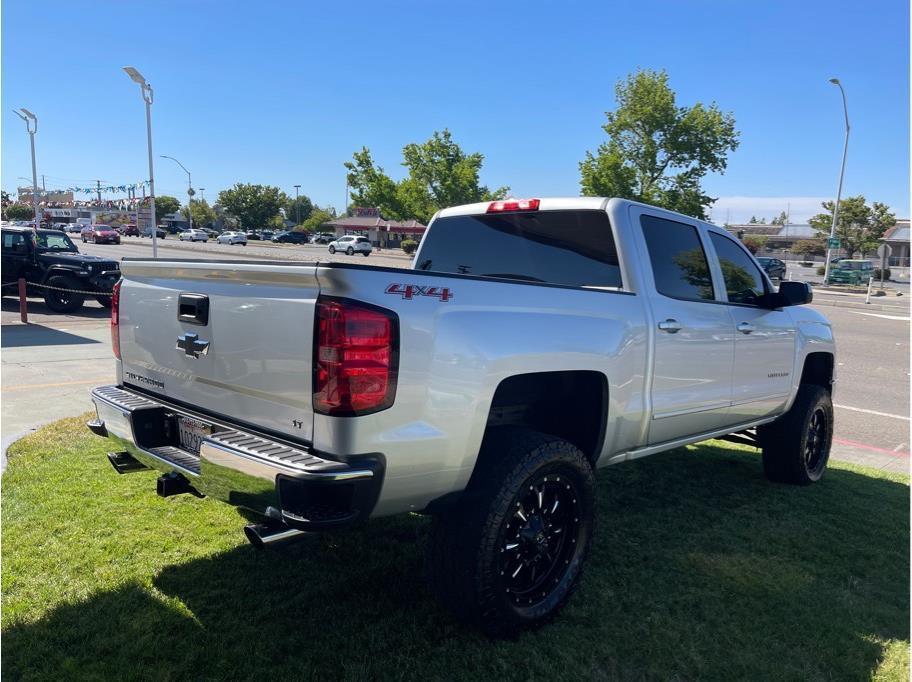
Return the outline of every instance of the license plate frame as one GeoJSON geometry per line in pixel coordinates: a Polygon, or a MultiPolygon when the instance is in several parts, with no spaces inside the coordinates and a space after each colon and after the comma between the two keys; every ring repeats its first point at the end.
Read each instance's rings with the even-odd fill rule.
{"type": "Polygon", "coordinates": [[[211,434],[212,430],[211,425],[194,418],[185,416],[178,416],[178,439],[180,448],[195,455],[199,454],[200,447],[202,440],[211,434]]]}

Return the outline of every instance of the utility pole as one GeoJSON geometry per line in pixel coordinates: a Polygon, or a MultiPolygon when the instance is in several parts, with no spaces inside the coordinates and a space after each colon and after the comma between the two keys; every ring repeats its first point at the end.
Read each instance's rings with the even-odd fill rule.
{"type": "Polygon", "coordinates": [[[46,193],[45,175],[43,174],[41,175],[42,181],[42,191],[46,193]]]}
{"type": "Polygon", "coordinates": [[[97,197],[99,204],[101,201],[101,191],[100,180],[96,180],[97,186],[97,197]]]}
{"type": "MultiPolygon", "coordinates": [[[[157,258],[157,221],[155,205],[154,174],[152,146],[151,107],[153,100],[153,90],[142,75],[133,67],[124,67],[124,70],[131,79],[141,87],[141,93],[145,103],[147,135],[147,144],[149,175],[151,222],[151,233],[153,258],[157,258]]],[[[145,190],[143,185],[143,193],[145,199],[145,190]]]]}
{"type": "MultiPolygon", "coordinates": [[[[829,82],[839,87],[842,97],[844,111],[845,127],[845,132],[843,152],[836,201],[834,207],[834,213],[827,247],[824,280],[824,284],[827,284],[829,279],[831,255],[830,241],[835,237],[835,232],[838,222],[840,200],[843,183],[850,129],[845,92],[838,78],[831,78],[829,82]]],[[[850,259],[854,254],[849,254],[850,259]]]]}
{"type": "Polygon", "coordinates": [[[36,116],[25,108],[20,108],[20,110],[14,111],[26,124],[27,131],[30,137],[32,172],[32,194],[34,214],[34,222],[33,229],[37,231],[40,223],[38,195],[35,144],[35,135],[37,131],[38,122],[36,116]]]}
{"type": "Polygon", "coordinates": [[[295,205],[296,221],[296,225],[300,225],[300,218],[299,195],[299,190],[301,185],[297,184],[294,187],[296,191],[295,194],[295,205]]]}

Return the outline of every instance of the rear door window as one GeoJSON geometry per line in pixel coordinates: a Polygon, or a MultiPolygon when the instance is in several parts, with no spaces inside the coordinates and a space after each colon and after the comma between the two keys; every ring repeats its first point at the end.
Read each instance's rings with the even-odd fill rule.
{"type": "Polygon", "coordinates": [[[708,261],[702,246],[698,232],[695,226],[645,214],[641,218],[641,226],[647,246],[654,277],[656,289],[660,294],[677,299],[702,301],[714,300],[714,291],[708,261]]]}
{"type": "Polygon", "coordinates": [[[435,220],[424,241],[415,269],[581,287],[620,288],[622,284],[617,252],[607,213],[599,210],[564,210],[443,217],[435,220]]]}
{"type": "Polygon", "coordinates": [[[765,281],[759,269],[748,254],[737,244],[733,240],[711,231],[710,238],[720,263],[729,302],[754,305],[758,303],[759,297],[766,293],[766,286],[765,281]]]}

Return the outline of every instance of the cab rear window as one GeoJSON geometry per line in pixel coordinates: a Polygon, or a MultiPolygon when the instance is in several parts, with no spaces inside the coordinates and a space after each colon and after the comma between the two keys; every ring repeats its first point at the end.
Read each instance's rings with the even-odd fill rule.
{"type": "Polygon", "coordinates": [[[596,210],[574,210],[570,211],[538,211],[517,213],[443,217],[434,221],[425,238],[415,268],[422,270],[583,287],[618,288],[622,286],[618,257],[607,213],[596,210]]]}

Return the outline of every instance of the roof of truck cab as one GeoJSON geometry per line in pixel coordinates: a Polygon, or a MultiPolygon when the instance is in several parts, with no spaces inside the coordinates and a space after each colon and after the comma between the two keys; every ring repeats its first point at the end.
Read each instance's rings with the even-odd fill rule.
{"type": "MultiPolygon", "coordinates": [[[[604,197],[557,197],[553,198],[540,198],[539,211],[568,210],[603,210],[606,206],[609,199],[604,197]]],[[[436,217],[449,217],[453,216],[485,214],[492,201],[485,201],[446,208],[441,210],[436,217]]]]}

